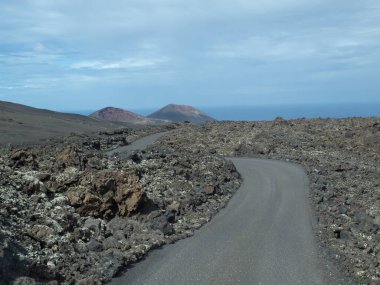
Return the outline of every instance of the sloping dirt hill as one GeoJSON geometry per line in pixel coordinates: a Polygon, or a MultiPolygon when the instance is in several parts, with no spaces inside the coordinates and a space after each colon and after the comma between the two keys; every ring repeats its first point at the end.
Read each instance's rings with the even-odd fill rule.
{"type": "Polygon", "coordinates": [[[72,132],[81,133],[88,133],[127,125],[96,120],[82,115],[62,113],[43,109],[34,108],[23,105],[0,101],[0,144],[9,144],[40,143],[52,137],[68,134],[72,132]]]}
{"type": "Polygon", "coordinates": [[[153,113],[148,116],[150,118],[154,118],[164,120],[168,120],[174,122],[189,121],[193,123],[199,124],[208,121],[216,121],[201,111],[191,106],[170,104],[153,113]]]}

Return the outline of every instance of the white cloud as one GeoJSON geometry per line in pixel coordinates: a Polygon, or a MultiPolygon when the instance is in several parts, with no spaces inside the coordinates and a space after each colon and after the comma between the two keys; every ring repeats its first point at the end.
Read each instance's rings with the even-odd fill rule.
{"type": "Polygon", "coordinates": [[[18,87],[16,86],[0,86],[0,89],[11,90],[15,89],[18,87]]]}
{"type": "Polygon", "coordinates": [[[0,89],[7,90],[25,89],[42,89],[46,88],[46,86],[31,84],[25,84],[21,85],[7,86],[0,86],[0,89]]]}
{"type": "Polygon", "coordinates": [[[313,45],[303,41],[298,42],[285,39],[278,39],[271,37],[254,37],[247,40],[242,41],[238,43],[213,47],[209,55],[220,57],[242,59],[250,59],[259,61],[272,62],[295,60],[314,56],[317,51],[313,45]]]}
{"type": "Polygon", "coordinates": [[[117,61],[100,61],[96,60],[92,61],[82,61],[72,64],[70,68],[77,69],[92,69],[96,70],[119,69],[127,69],[142,68],[153,67],[166,61],[167,61],[167,58],[162,57],[160,58],[127,58],[117,61]]]}
{"type": "Polygon", "coordinates": [[[46,47],[41,43],[39,42],[35,44],[33,50],[36,52],[43,52],[47,50],[46,47]]]}

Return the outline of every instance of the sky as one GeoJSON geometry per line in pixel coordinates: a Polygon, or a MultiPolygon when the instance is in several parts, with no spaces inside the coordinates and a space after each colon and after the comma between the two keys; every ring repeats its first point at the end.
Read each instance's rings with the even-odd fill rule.
{"type": "Polygon", "coordinates": [[[156,108],[171,103],[199,106],[242,106],[335,103],[380,103],[380,0],[233,0],[195,0],[189,1],[167,0],[115,0],[109,1],[89,0],[85,1],[51,0],[8,1],[0,0],[0,100],[16,102],[37,107],[68,111],[93,110],[108,106],[136,109],[156,108]]]}

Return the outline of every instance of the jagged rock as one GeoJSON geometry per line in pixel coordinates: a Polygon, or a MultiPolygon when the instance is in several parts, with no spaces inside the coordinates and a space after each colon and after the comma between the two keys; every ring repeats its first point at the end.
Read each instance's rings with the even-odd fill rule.
{"type": "Polygon", "coordinates": [[[174,213],[179,213],[180,206],[181,206],[180,202],[176,201],[173,201],[167,208],[167,209],[176,212],[174,213]]]}
{"type": "Polygon", "coordinates": [[[132,225],[128,224],[128,220],[126,218],[122,218],[122,217],[117,216],[115,217],[107,223],[107,228],[113,233],[119,230],[123,230],[127,227],[132,225]]]}
{"type": "Polygon", "coordinates": [[[91,239],[87,244],[88,249],[91,251],[97,252],[101,252],[103,250],[103,246],[102,243],[101,243],[94,239],[91,239]]]}
{"type": "Polygon", "coordinates": [[[171,235],[174,233],[173,228],[173,227],[168,221],[167,217],[163,216],[161,216],[154,219],[151,224],[152,229],[159,230],[165,235],[171,235]]]}
{"type": "Polygon", "coordinates": [[[71,189],[65,193],[65,194],[69,200],[70,204],[75,207],[78,207],[82,205],[85,197],[85,190],[81,188],[73,188],[71,189]]]}
{"type": "Polygon", "coordinates": [[[102,203],[101,199],[97,196],[93,194],[89,193],[86,193],[82,203],[80,207],[79,207],[77,211],[79,213],[84,216],[89,216],[98,217],[102,216],[102,212],[101,214],[100,211],[102,203]]]}
{"type": "Polygon", "coordinates": [[[36,178],[40,181],[44,182],[48,181],[51,177],[51,174],[47,173],[38,173],[36,176],[36,178]]]}
{"type": "Polygon", "coordinates": [[[54,243],[56,242],[54,233],[55,233],[53,229],[45,225],[39,225],[37,224],[32,226],[28,231],[27,229],[27,234],[32,238],[39,242],[40,242],[44,245],[50,246],[54,243]]]}
{"type": "Polygon", "coordinates": [[[147,200],[143,187],[139,182],[139,177],[130,172],[120,171],[100,171],[96,176],[89,172],[82,180],[82,186],[68,190],[66,194],[72,206],[78,207],[78,212],[82,215],[87,215],[95,217],[101,217],[109,220],[117,214],[121,216],[125,216],[133,214],[138,210],[139,206],[147,200]]]}
{"type": "Polygon", "coordinates": [[[92,235],[91,231],[87,228],[83,227],[85,228],[75,228],[73,235],[75,240],[78,241],[78,240],[82,240],[86,242],[90,239],[92,235]]]}
{"type": "Polygon", "coordinates": [[[41,187],[40,183],[31,181],[32,182],[27,183],[27,185],[25,187],[25,191],[30,195],[32,194],[40,191],[40,187],[41,187]]]}
{"type": "Polygon", "coordinates": [[[132,153],[131,156],[130,154],[128,158],[132,160],[134,162],[138,164],[139,163],[143,160],[143,155],[142,157],[141,153],[137,152],[132,153]]]}
{"type": "Polygon", "coordinates": [[[49,192],[57,193],[61,193],[67,191],[71,186],[76,185],[77,185],[80,179],[81,175],[77,168],[73,167],[66,167],[66,169],[53,177],[51,177],[51,179],[45,183],[45,185],[49,192]]]}
{"type": "Polygon", "coordinates": [[[99,170],[103,169],[102,161],[97,157],[92,157],[88,159],[87,167],[91,169],[99,170]]]}
{"type": "Polygon", "coordinates": [[[273,126],[280,125],[288,125],[289,123],[288,121],[281,116],[277,116],[273,122],[273,124],[272,122],[273,126]]]}
{"type": "Polygon", "coordinates": [[[35,154],[28,152],[30,151],[22,150],[17,150],[10,155],[10,162],[11,160],[10,166],[13,168],[18,168],[24,166],[30,165],[32,170],[37,170],[38,168],[38,163],[37,163],[35,154]]]}
{"type": "Polygon", "coordinates": [[[131,214],[137,211],[139,206],[141,205],[146,198],[144,190],[140,183],[138,178],[136,175],[132,175],[124,176],[123,173],[119,173],[119,180],[117,189],[115,195],[115,200],[117,203],[119,208],[118,215],[125,216],[131,214]]]}
{"type": "Polygon", "coordinates": [[[352,234],[351,232],[346,230],[342,230],[341,232],[340,230],[339,237],[340,239],[345,240],[350,240],[352,238],[352,234]]]}
{"type": "Polygon", "coordinates": [[[107,238],[103,241],[103,248],[106,250],[112,248],[117,249],[121,249],[123,245],[123,244],[118,241],[119,240],[114,237],[115,236],[111,236],[107,238]]]}
{"type": "Polygon", "coordinates": [[[377,231],[378,227],[376,227],[372,218],[365,213],[361,212],[359,212],[354,216],[353,223],[351,227],[352,229],[357,230],[364,233],[370,233],[376,231],[377,231]]]}
{"type": "Polygon", "coordinates": [[[71,145],[66,145],[62,151],[62,152],[57,155],[56,160],[58,168],[63,169],[70,166],[78,167],[81,171],[82,170],[84,169],[87,163],[87,158],[83,156],[82,152],[78,147],[71,145]]]}
{"type": "Polygon", "coordinates": [[[116,181],[117,172],[103,171],[97,173],[95,179],[94,184],[93,182],[94,191],[100,194],[101,195],[103,195],[110,191],[114,193],[117,190],[116,181]]]}
{"type": "Polygon", "coordinates": [[[77,281],[78,285],[101,285],[102,283],[99,277],[100,276],[93,275],[82,279],[81,278],[78,282],[77,281]]]}
{"type": "Polygon", "coordinates": [[[97,237],[101,232],[102,230],[105,226],[104,222],[100,219],[95,219],[91,217],[87,219],[86,220],[84,223],[84,227],[88,228],[89,229],[94,232],[94,233],[97,237]]]}
{"type": "Polygon", "coordinates": [[[175,223],[176,219],[176,211],[168,209],[165,213],[166,220],[170,223],[175,223]]]}
{"type": "Polygon", "coordinates": [[[203,190],[206,195],[213,195],[215,192],[215,187],[210,185],[208,185],[204,187],[203,190]]]}
{"type": "Polygon", "coordinates": [[[249,156],[253,155],[254,151],[253,153],[252,147],[248,146],[247,144],[239,143],[235,148],[235,154],[238,156],[249,156]]]}
{"type": "Polygon", "coordinates": [[[318,190],[322,191],[326,190],[327,186],[327,182],[320,176],[319,176],[316,181],[315,183],[318,190]]]}

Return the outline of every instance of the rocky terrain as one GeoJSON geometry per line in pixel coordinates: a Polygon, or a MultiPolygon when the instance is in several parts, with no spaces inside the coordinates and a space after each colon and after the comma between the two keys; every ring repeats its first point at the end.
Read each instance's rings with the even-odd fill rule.
{"type": "Polygon", "coordinates": [[[303,165],[310,179],[310,196],[316,218],[314,230],[327,254],[349,276],[360,284],[380,284],[380,118],[288,120],[278,118],[271,122],[209,122],[203,125],[183,124],[102,132],[96,135],[73,135],[60,139],[53,139],[43,145],[26,147],[8,146],[1,148],[0,171],[0,274],[3,283],[28,284],[35,282],[73,284],[101,284],[123,271],[126,266],[142,258],[148,250],[190,235],[223,207],[239,185],[240,179],[233,165],[222,158],[226,156],[249,156],[285,160],[303,165]],[[127,144],[146,134],[174,130],[145,150],[132,153],[125,159],[117,156],[107,157],[105,151],[127,144]]]}
{"type": "Polygon", "coordinates": [[[195,128],[184,129],[173,134],[181,144],[191,144],[200,148],[208,148],[210,152],[223,156],[249,156],[290,161],[303,165],[310,179],[310,196],[316,217],[315,232],[322,246],[328,254],[340,268],[359,284],[380,284],[380,126],[380,118],[372,118],[292,120],[277,119],[272,122],[233,122],[211,123],[195,128]]]}
{"type": "Polygon", "coordinates": [[[96,135],[73,135],[60,139],[52,139],[47,144],[25,147],[9,146],[1,148],[0,171],[0,284],[104,284],[128,265],[142,258],[149,250],[191,235],[193,231],[209,220],[228,200],[239,185],[239,176],[233,165],[207,149],[190,144],[180,145],[175,137],[166,138],[164,143],[158,142],[144,151],[131,153],[127,159],[121,159],[117,156],[109,157],[105,155],[106,150],[125,145],[146,134],[183,127],[178,125],[140,129],[122,129],[100,133],[96,135]]]}
{"type": "Polygon", "coordinates": [[[161,109],[149,115],[148,117],[157,119],[168,120],[174,122],[178,122],[187,121],[198,124],[203,123],[207,121],[215,121],[215,120],[201,111],[191,106],[183,105],[169,104],[161,109]]]}

